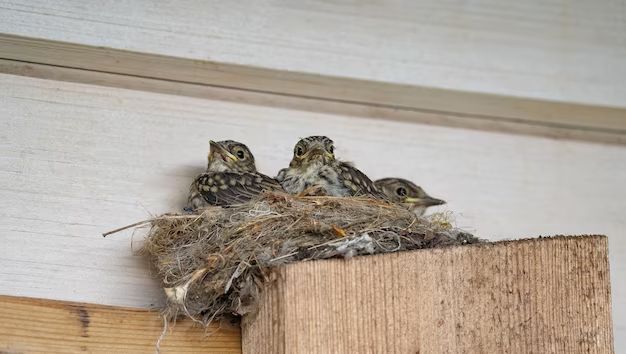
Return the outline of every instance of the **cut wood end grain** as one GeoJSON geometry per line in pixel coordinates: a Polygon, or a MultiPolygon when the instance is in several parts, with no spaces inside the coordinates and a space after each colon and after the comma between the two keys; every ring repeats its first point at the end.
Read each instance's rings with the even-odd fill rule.
{"type": "Polygon", "coordinates": [[[334,260],[299,263],[281,268],[275,284],[266,290],[265,299],[256,318],[247,318],[243,324],[243,352],[268,353],[344,352],[453,352],[476,353],[501,352],[581,352],[606,353],[613,352],[607,238],[603,236],[582,236],[533,239],[424,250],[356,258],[350,261],[334,260]]]}

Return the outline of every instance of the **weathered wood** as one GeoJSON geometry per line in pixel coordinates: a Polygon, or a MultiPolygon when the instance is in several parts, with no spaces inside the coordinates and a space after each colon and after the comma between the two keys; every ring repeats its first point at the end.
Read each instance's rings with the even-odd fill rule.
{"type": "MultiPolygon", "coordinates": [[[[155,351],[157,342],[163,330],[163,322],[158,312],[137,309],[29,298],[0,296],[0,353],[32,353],[36,352],[53,353],[85,352],[96,353],[149,353],[155,351]]],[[[161,353],[201,352],[206,353],[241,353],[240,328],[229,327],[220,329],[215,326],[205,329],[189,320],[176,322],[174,329],[170,327],[160,344],[161,353]]]]}
{"type": "Polygon", "coordinates": [[[338,260],[299,263],[280,268],[276,282],[268,291],[257,318],[245,320],[243,327],[243,349],[245,353],[392,353],[613,353],[613,343],[607,238],[602,236],[585,236],[521,240],[482,245],[438,249],[356,258],[348,261],[338,260]]]}
{"type": "MultiPolygon", "coordinates": [[[[585,132],[592,136],[603,136],[605,142],[626,141],[626,110],[616,108],[508,97],[372,81],[357,80],[349,78],[314,75],[296,71],[283,72],[269,69],[171,57],[135,52],[18,37],[0,34],[0,59],[6,59],[102,72],[135,76],[145,79],[159,79],[182,84],[207,85],[329,101],[336,103],[364,105],[376,110],[380,109],[404,113],[405,119],[421,115],[430,115],[432,122],[445,124],[451,116],[459,125],[474,126],[478,124],[506,131],[521,129],[532,132],[533,128],[553,128],[566,131],[560,137],[567,137],[585,132]]],[[[117,85],[123,87],[125,79],[117,85]]],[[[180,89],[178,93],[190,92],[180,89]]]]}
{"type": "MultiPolygon", "coordinates": [[[[463,91],[624,107],[626,100],[626,68],[624,40],[626,25],[623,16],[624,0],[572,1],[528,1],[503,4],[500,0],[463,1],[414,0],[357,2],[329,1],[254,1],[234,2],[214,0],[206,1],[159,2],[140,0],[114,5],[76,0],[0,1],[0,32],[36,38],[203,61],[266,68],[284,73],[295,72],[414,86],[449,88],[463,91]]],[[[334,92],[332,86],[323,86],[316,91],[334,92]]],[[[143,67],[152,67],[152,62],[139,63],[143,67]]],[[[217,74],[208,66],[207,74],[217,74]]],[[[105,56],[96,61],[112,59],[105,56]]]]}
{"type": "Polygon", "coordinates": [[[368,118],[430,124],[452,127],[598,142],[626,144],[626,109],[560,103],[472,93],[364,82],[341,78],[325,78],[297,73],[280,73],[257,69],[207,65],[178,58],[162,58],[139,53],[122,52],[105,49],[63,44],[34,45],[32,40],[22,39],[10,45],[12,38],[0,35],[0,49],[6,56],[28,61],[0,59],[0,73],[14,74],[38,78],[49,79],[201,98],[210,98],[259,105],[368,118]]]}

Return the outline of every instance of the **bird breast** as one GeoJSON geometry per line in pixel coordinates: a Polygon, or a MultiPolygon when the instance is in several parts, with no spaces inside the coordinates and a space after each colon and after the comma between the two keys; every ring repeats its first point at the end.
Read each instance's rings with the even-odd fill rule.
{"type": "Polygon", "coordinates": [[[327,195],[336,196],[345,196],[350,194],[349,190],[341,182],[337,171],[330,166],[321,164],[312,164],[302,171],[297,169],[289,168],[285,173],[282,182],[282,186],[288,193],[295,194],[300,193],[306,189],[314,186],[318,186],[324,189],[327,195]]]}
{"type": "Polygon", "coordinates": [[[230,171],[233,169],[225,163],[221,158],[214,158],[209,164],[207,168],[207,172],[225,172],[230,171]]]}

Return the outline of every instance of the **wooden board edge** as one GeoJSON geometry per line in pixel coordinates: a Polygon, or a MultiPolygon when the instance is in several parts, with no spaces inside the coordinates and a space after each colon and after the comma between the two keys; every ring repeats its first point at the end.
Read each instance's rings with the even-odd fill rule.
{"type": "Polygon", "coordinates": [[[465,117],[453,114],[429,113],[419,111],[395,109],[368,105],[336,102],[321,99],[297,97],[196,84],[108,73],[43,64],[30,63],[12,60],[0,59],[0,73],[43,79],[102,86],[206,99],[210,99],[278,108],[373,119],[378,119],[457,128],[522,135],[528,135],[549,138],[622,145],[626,143],[626,134],[573,128],[567,128],[517,121],[513,122],[505,120],[488,120],[472,117],[465,117]]]}
{"type": "MultiPolygon", "coordinates": [[[[114,352],[137,353],[155,352],[159,338],[163,331],[163,320],[158,311],[72,302],[0,295],[0,352],[5,353],[42,352],[114,352]]],[[[179,320],[174,324],[170,324],[160,344],[161,352],[241,353],[241,338],[239,328],[219,328],[215,325],[206,329],[189,320],[179,320]]]]}
{"type": "MultiPolygon", "coordinates": [[[[356,258],[365,259],[369,257],[384,257],[390,254],[394,255],[410,253],[432,252],[434,250],[437,252],[472,252],[477,249],[490,248],[499,248],[516,247],[531,244],[540,245],[546,243],[578,242],[582,241],[595,243],[601,252],[606,254],[607,269],[609,269],[608,258],[609,253],[608,248],[609,241],[607,235],[595,234],[583,234],[579,235],[559,235],[532,237],[523,237],[515,239],[491,241],[464,245],[453,245],[434,248],[428,248],[408,251],[360,256],[356,258]]],[[[277,274],[281,275],[280,277],[284,278],[288,272],[297,271],[297,268],[306,266],[303,261],[282,266],[277,274]]],[[[342,258],[332,258],[330,259],[317,260],[316,262],[343,262],[342,258]]]]}
{"type": "MultiPolygon", "coordinates": [[[[302,100],[326,102],[334,111],[339,105],[344,110],[348,106],[361,106],[356,111],[367,111],[379,116],[412,120],[417,116],[421,116],[431,124],[455,125],[499,131],[516,130],[525,134],[551,130],[554,137],[573,138],[588,135],[590,140],[623,143],[626,139],[626,108],[617,108],[558,102],[420,87],[336,77],[329,77],[297,72],[285,72],[268,69],[171,57],[113,49],[0,34],[0,59],[18,62],[24,65],[45,65],[63,69],[75,69],[135,78],[142,80],[159,80],[174,85],[178,84],[245,91],[251,93],[286,97],[287,101],[302,100]]],[[[111,80],[112,76],[107,81],[107,85],[128,85],[128,80],[111,80]]],[[[17,73],[15,66],[4,65],[0,70],[4,73],[17,73]]],[[[45,75],[42,70],[31,70],[30,75],[45,75]]],[[[192,90],[188,89],[177,90],[179,94],[188,95],[192,90]]],[[[141,89],[149,91],[152,86],[144,83],[141,89]]],[[[86,83],[98,84],[98,79],[86,83]]],[[[63,75],[70,81],[72,75],[63,75]]],[[[88,81],[88,75],[82,79],[88,81]]]]}

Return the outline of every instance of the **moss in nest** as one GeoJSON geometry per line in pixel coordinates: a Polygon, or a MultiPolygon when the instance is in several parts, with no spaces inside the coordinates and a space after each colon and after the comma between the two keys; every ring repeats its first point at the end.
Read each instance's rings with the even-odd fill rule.
{"type": "Polygon", "coordinates": [[[195,214],[165,215],[150,221],[151,225],[143,250],[156,267],[167,296],[166,314],[170,319],[185,315],[206,325],[213,320],[233,316],[239,316],[254,312],[264,285],[272,280],[271,268],[292,262],[339,257],[348,258],[359,255],[384,253],[480,242],[474,236],[453,228],[447,214],[437,214],[431,218],[419,217],[401,206],[378,200],[357,197],[297,196],[273,193],[264,195],[261,199],[236,207],[228,208],[210,207],[195,214]]]}

